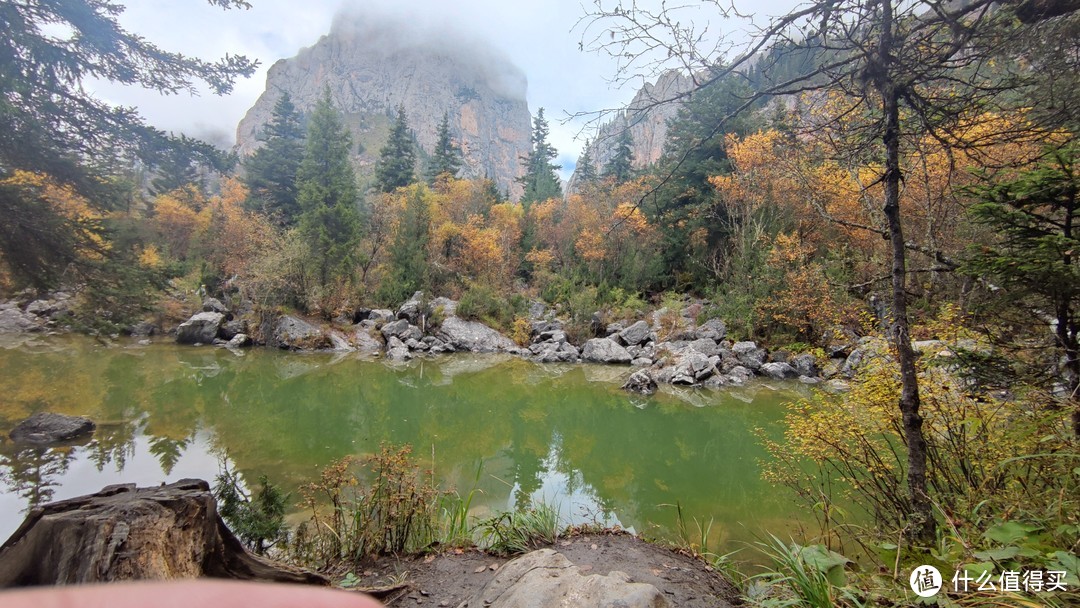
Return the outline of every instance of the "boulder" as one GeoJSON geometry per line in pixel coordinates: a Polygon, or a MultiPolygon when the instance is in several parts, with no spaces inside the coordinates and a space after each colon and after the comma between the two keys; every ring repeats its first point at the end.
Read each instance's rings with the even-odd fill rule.
{"type": "Polygon", "coordinates": [[[160,328],[154,323],[150,321],[142,321],[132,325],[126,329],[128,334],[134,337],[149,337],[161,333],[160,328]]]}
{"type": "Polygon", "coordinates": [[[658,385],[648,370],[642,369],[633,373],[621,387],[625,390],[647,396],[653,394],[657,391],[658,385]]]}
{"type": "Polygon", "coordinates": [[[594,338],[587,341],[583,346],[581,353],[582,360],[599,363],[618,364],[627,364],[631,362],[633,358],[627,350],[609,338],[594,338]]]}
{"type": "Polygon", "coordinates": [[[800,373],[788,363],[784,362],[770,362],[762,365],[761,370],[762,374],[771,378],[781,380],[795,379],[799,378],[800,373]]]}
{"type": "Polygon", "coordinates": [[[374,337],[364,328],[358,325],[355,329],[353,337],[353,342],[357,351],[365,355],[376,355],[382,352],[382,343],[374,337]]]}
{"type": "Polygon", "coordinates": [[[607,337],[617,338],[617,334],[624,330],[625,326],[622,322],[614,322],[608,324],[604,332],[607,337]]]}
{"type": "Polygon", "coordinates": [[[223,324],[219,332],[219,336],[226,340],[230,340],[235,336],[239,334],[249,334],[249,329],[247,321],[243,319],[234,319],[223,324]]]}
{"type": "Polygon", "coordinates": [[[224,314],[230,313],[229,312],[228,308],[218,299],[211,297],[206,297],[202,303],[202,312],[214,312],[224,314]]]}
{"type": "Polygon", "coordinates": [[[709,319],[695,329],[695,334],[698,339],[708,339],[718,343],[726,337],[726,325],[721,319],[709,319]]]}
{"type": "Polygon", "coordinates": [[[689,347],[698,352],[707,356],[715,356],[721,354],[721,350],[717,343],[713,340],[708,338],[700,338],[690,342],[689,347]]]}
{"type": "Polygon", "coordinates": [[[671,384],[690,385],[695,385],[700,383],[716,372],[715,361],[709,357],[696,351],[690,350],[676,359],[674,365],[662,371],[664,379],[671,384]]]}
{"type": "Polygon", "coordinates": [[[530,353],[534,356],[534,360],[541,363],[576,362],[580,355],[579,349],[567,342],[545,342],[543,343],[535,344],[529,349],[530,353]]]}
{"type": "Polygon", "coordinates": [[[387,309],[374,309],[369,312],[368,320],[375,322],[376,326],[391,322],[396,319],[394,312],[387,309]]]}
{"type": "Polygon", "coordinates": [[[458,302],[444,297],[438,297],[430,302],[429,309],[432,314],[437,314],[444,318],[451,316],[455,316],[458,304],[458,302]]]}
{"type": "Polygon", "coordinates": [[[619,332],[619,337],[623,344],[630,346],[638,345],[646,341],[649,337],[651,332],[651,328],[647,322],[643,321],[638,321],[619,332]]]}
{"type": "Polygon", "coordinates": [[[95,494],[52,503],[32,509],[23,523],[0,549],[0,588],[66,585],[123,581],[185,579],[205,577],[328,585],[329,581],[321,575],[280,566],[248,553],[220,518],[214,498],[206,481],[187,479],[172,484],[138,489],[134,484],[107,487],[95,494]]]}
{"type": "Polygon", "coordinates": [[[0,310],[0,333],[19,333],[39,331],[44,328],[39,318],[35,315],[26,313],[15,306],[8,306],[0,310]]]}
{"type": "Polygon", "coordinates": [[[554,606],[581,606],[611,608],[667,608],[671,604],[654,585],[631,582],[627,575],[616,570],[606,575],[586,575],[563,555],[551,549],[540,549],[521,556],[503,565],[492,580],[473,596],[457,607],[518,608],[544,608],[554,606]]]}
{"type": "Polygon", "coordinates": [[[415,291],[411,298],[401,305],[397,311],[396,318],[401,319],[405,319],[414,324],[418,322],[419,318],[425,313],[423,302],[424,295],[422,291],[415,291]]]}
{"type": "Polygon", "coordinates": [[[757,346],[755,342],[751,341],[736,342],[731,348],[731,350],[743,366],[755,371],[760,369],[767,359],[767,354],[765,350],[757,346]]]}
{"type": "Polygon", "coordinates": [[[182,344],[211,344],[218,334],[225,319],[225,314],[217,312],[201,312],[195,314],[187,321],[178,326],[176,342],[182,344]]]}
{"type": "Polygon", "coordinates": [[[816,359],[811,353],[802,353],[791,358],[789,364],[802,376],[815,377],[819,375],[819,372],[816,359]]]}
{"type": "Polygon", "coordinates": [[[381,332],[385,340],[391,337],[396,337],[405,342],[411,339],[418,340],[422,338],[423,334],[419,328],[413,325],[406,318],[402,318],[398,320],[382,325],[381,332]]]}
{"type": "Polygon", "coordinates": [[[731,383],[741,385],[749,381],[754,377],[754,373],[746,367],[740,366],[735,366],[726,372],[726,375],[731,382],[731,383]]]}
{"type": "Polygon", "coordinates": [[[481,323],[473,321],[467,321],[455,316],[451,316],[445,319],[435,335],[458,351],[481,352],[507,352],[518,347],[515,343],[495,330],[481,323]]]}
{"type": "Polygon", "coordinates": [[[408,361],[414,357],[406,345],[397,337],[391,336],[387,341],[387,345],[386,356],[388,360],[396,362],[401,362],[408,361]]]}
{"type": "Polygon", "coordinates": [[[19,443],[37,445],[45,445],[74,440],[86,435],[92,434],[96,427],[93,421],[85,417],[71,416],[53,413],[42,412],[33,415],[17,424],[9,435],[14,442],[19,443]]]}
{"type": "Polygon", "coordinates": [[[237,333],[230,338],[227,343],[226,346],[230,348],[238,348],[250,346],[252,342],[251,338],[247,334],[241,333],[237,333]]]}
{"type": "Polygon", "coordinates": [[[270,345],[278,348],[290,350],[316,350],[329,348],[331,345],[330,341],[319,328],[297,317],[287,315],[278,319],[271,336],[270,345]]]}
{"type": "Polygon", "coordinates": [[[533,341],[536,344],[547,342],[560,343],[568,342],[565,331],[558,329],[551,329],[542,332],[536,335],[533,341]]]}

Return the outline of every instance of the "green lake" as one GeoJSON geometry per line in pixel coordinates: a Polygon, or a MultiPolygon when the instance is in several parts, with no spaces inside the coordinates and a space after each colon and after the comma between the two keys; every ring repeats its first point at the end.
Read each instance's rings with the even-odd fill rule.
{"type": "Polygon", "coordinates": [[[251,481],[263,473],[290,492],[315,477],[323,466],[343,456],[372,454],[382,443],[411,444],[424,466],[432,466],[443,486],[466,493],[476,488],[473,515],[483,516],[533,499],[557,505],[566,524],[596,522],[627,528],[649,537],[677,539],[676,503],[681,504],[686,520],[712,521],[712,548],[731,552],[768,531],[784,536],[804,518],[787,489],[771,487],[760,478],[761,461],[767,457],[754,429],[779,437],[785,403],[803,394],[799,384],[762,382],[722,391],[664,389],[652,398],[635,397],[619,389],[630,368],[587,365],[538,364],[508,357],[460,354],[395,366],[349,354],[297,354],[258,348],[235,354],[226,349],[126,342],[104,345],[79,336],[39,337],[15,336],[0,342],[0,538],[7,538],[33,504],[88,493],[117,482],[150,485],[192,476],[212,481],[224,465],[251,481]],[[93,439],[80,445],[49,448],[16,447],[5,435],[17,421],[39,410],[84,415],[99,422],[93,439]]]}

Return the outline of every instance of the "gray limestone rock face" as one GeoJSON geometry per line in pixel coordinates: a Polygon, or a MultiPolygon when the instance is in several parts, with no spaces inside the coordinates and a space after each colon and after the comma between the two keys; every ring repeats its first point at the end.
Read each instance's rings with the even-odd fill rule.
{"type": "Polygon", "coordinates": [[[462,165],[459,178],[493,178],[500,192],[509,191],[515,200],[523,189],[514,179],[523,173],[519,158],[531,151],[531,115],[526,101],[527,81],[523,72],[511,63],[505,54],[474,39],[415,21],[342,12],[335,18],[329,33],[291,58],[279,60],[268,69],[265,91],[237,126],[237,145],[242,158],[261,145],[259,138],[281,93],[287,92],[300,112],[309,113],[328,86],[333,103],[341,111],[356,143],[354,163],[361,174],[370,173],[385,141],[391,113],[402,106],[420,147],[429,152],[435,148],[438,127],[444,115],[448,117],[452,139],[461,151],[462,165]]]}
{"type": "Polygon", "coordinates": [[[211,344],[218,334],[225,319],[225,315],[217,312],[201,312],[195,314],[187,321],[179,325],[177,329],[177,342],[181,344],[211,344]]]}
{"type": "Polygon", "coordinates": [[[633,358],[627,350],[610,338],[596,338],[588,340],[584,345],[581,352],[581,356],[583,360],[590,362],[613,364],[627,364],[631,362],[633,358]]]}
{"type": "Polygon", "coordinates": [[[460,604],[458,608],[473,607],[502,608],[546,608],[556,606],[571,606],[613,608],[667,608],[670,604],[662,593],[653,585],[631,582],[627,575],[616,570],[606,575],[586,575],[565,556],[551,549],[541,549],[526,554],[503,565],[494,578],[471,598],[460,604]]]}
{"type": "Polygon", "coordinates": [[[495,330],[481,323],[473,321],[466,321],[454,315],[445,319],[435,335],[458,351],[481,352],[508,352],[518,347],[515,343],[495,330]]]}

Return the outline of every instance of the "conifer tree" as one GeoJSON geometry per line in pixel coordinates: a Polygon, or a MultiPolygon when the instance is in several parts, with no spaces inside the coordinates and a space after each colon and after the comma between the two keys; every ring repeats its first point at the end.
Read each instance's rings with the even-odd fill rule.
{"type": "Polygon", "coordinates": [[[451,138],[448,113],[444,113],[443,118],[438,128],[436,146],[430,161],[426,177],[429,184],[433,184],[439,176],[444,174],[455,178],[461,167],[460,151],[451,138]]]}
{"type": "Polygon", "coordinates": [[[555,197],[562,197],[561,186],[556,171],[562,167],[549,162],[557,157],[557,150],[547,142],[549,131],[547,122],[544,116],[544,109],[540,108],[535,120],[531,139],[532,145],[532,151],[526,156],[521,158],[525,168],[525,175],[516,180],[524,186],[524,192],[521,198],[521,203],[526,206],[533,202],[543,201],[555,197]]]}
{"type": "Polygon", "coordinates": [[[590,152],[590,141],[586,140],[581,154],[578,159],[575,170],[576,181],[580,184],[585,184],[592,183],[598,180],[599,176],[596,169],[595,162],[590,152]]]}
{"type": "Polygon", "coordinates": [[[272,217],[283,226],[291,226],[295,224],[300,213],[297,188],[297,173],[304,154],[304,134],[301,124],[300,115],[287,92],[283,92],[275,104],[270,122],[264,128],[262,134],[263,145],[243,163],[246,171],[245,184],[251,193],[253,206],[272,217]]]}
{"type": "Polygon", "coordinates": [[[619,134],[616,143],[614,155],[610,158],[604,168],[603,174],[605,178],[610,178],[617,184],[623,183],[630,179],[632,174],[633,150],[632,152],[633,140],[632,135],[629,128],[623,128],[619,134]]]}
{"type": "Polygon", "coordinates": [[[417,291],[426,288],[428,281],[428,265],[427,247],[430,240],[432,217],[425,186],[419,184],[410,188],[398,230],[389,252],[392,269],[391,275],[382,285],[379,292],[379,299],[390,305],[396,305],[417,291]]]}
{"type": "Polygon", "coordinates": [[[350,162],[351,137],[331,99],[328,87],[311,114],[304,155],[297,174],[298,201],[301,211],[299,226],[315,257],[321,284],[325,285],[333,279],[347,274],[350,270],[360,231],[360,221],[357,206],[358,192],[354,171],[350,162]]]}
{"type": "Polygon", "coordinates": [[[383,192],[391,192],[397,188],[407,186],[415,181],[415,175],[416,153],[413,140],[408,126],[406,114],[403,106],[399,106],[396,119],[392,127],[387,143],[381,148],[376,166],[376,180],[377,188],[383,192]]]}

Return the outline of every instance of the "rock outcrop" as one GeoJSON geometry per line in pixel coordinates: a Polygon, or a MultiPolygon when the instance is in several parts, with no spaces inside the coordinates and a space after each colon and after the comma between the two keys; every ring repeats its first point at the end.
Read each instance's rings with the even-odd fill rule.
{"type": "Polygon", "coordinates": [[[451,316],[445,319],[436,333],[436,337],[444,341],[458,351],[463,351],[487,353],[496,352],[506,352],[517,350],[517,346],[513,341],[491,328],[481,323],[473,321],[467,321],[455,316],[451,316]]]}
{"type": "Polygon", "coordinates": [[[631,582],[628,575],[615,570],[606,575],[586,574],[562,554],[550,549],[540,549],[524,555],[509,562],[500,568],[496,576],[472,598],[463,603],[458,607],[521,608],[538,608],[552,606],[585,606],[635,608],[665,608],[671,605],[655,585],[631,582]]]}
{"type": "Polygon", "coordinates": [[[187,321],[179,325],[177,329],[177,342],[181,344],[210,344],[216,339],[225,319],[225,314],[217,312],[201,312],[194,315],[187,321]]]}
{"type": "Polygon", "coordinates": [[[527,81],[524,74],[499,52],[461,34],[446,30],[428,31],[415,24],[378,17],[345,13],[337,15],[329,33],[291,58],[280,60],[268,69],[266,90],[238,125],[237,144],[241,156],[249,154],[259,145],[259,135],[271,116],[273,106],[282,92],[288,92],[299,111],[309,112],[328,86],[334,103],[343,113],[360,150],[354,161],[361,175],[372,175],[374,163],[387,137],[392,114],[399,105],[403,107],[421,148],[429,152],[435,148],[437,128],[445,113],[448,117],[452,136],[462,153],[461,177],[492,177],[500,191],[509,191],[515,199],[521,187],[513,180],[521,174],[520,158],[530,150],[531,118],[526,100],[527,81]]]}

